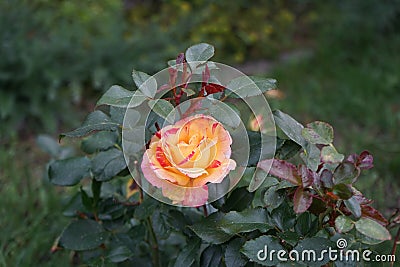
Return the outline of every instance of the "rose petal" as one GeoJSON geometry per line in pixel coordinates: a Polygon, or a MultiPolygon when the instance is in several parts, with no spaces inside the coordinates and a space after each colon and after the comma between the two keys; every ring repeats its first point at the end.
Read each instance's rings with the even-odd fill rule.
{"type": "Polygon", "coordinates": [[[206,203],[208,198],[208,190],[207,183],[221,183],[231,170],[236,169],[236,162],[230,158],[232,140],[228,131],[218,122],[210,116],[200,115],[195,115],[181,120],[172,125],[166,126],[155,134],[152,138],[149,147],[143,155],[143,160],[141,165],[144,176],[150,184],[161,189],[164,196],[170,199],[175,204],[180,204],[194,207],[202,205],[206,203]]]}
{"type": "Polygon", "coordinates": [[[204,185],[209,182],[212,183],[218,183],[222,182],[222,181],[230,171],[236,168],[236,163],[234,160],[228,159],[223,162],[222,162],[220,167],[216,168],[211,168],[207,169],[208,173],[208,175],[194,179],[192,182],[193,186],[200,186],[204,185]]]}
{"type": "Polygon", "coordinates": [[[208,198],[208,187],[205,185],[201,187],[195,187],[186,189],[185,196],[184,200],[183,200],[182,204],[187,206],[196,207],[204,205],[207,202],[208,198]]]}

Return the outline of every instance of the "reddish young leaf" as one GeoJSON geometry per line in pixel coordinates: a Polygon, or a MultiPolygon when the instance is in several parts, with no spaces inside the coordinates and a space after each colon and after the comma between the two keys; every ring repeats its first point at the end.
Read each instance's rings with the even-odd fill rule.
{"type": "Polygon", "coordinates": [[[361,169],[365,170],[373,168],[373,156],[367,151],[363,151],[360,155],[357,162],[357,166],[361,169]]]}
{"type": "Polygon", "coordinates": [[[361,192],[357,190],[353,187],[352,189],[354,193],[354,196],[353,196],[357,201],[361,205],[367,205],[372,203],[373,201],[373,200],[366,198],[361,192]]]}
{"type": "Polygon", "coordinates": [[[346,160],[346,161],[354,164],[355,165],[357,161],[358,157],[358,155],[356,154],[352,154],[348,156],[346,160]]]}
{"type": "Polygon", "coordinates": [[[185,62],[185,57],[184,53],[181,53],[177,56],[176,61],[177,66],[179,64],[183,64],[181,63],[185,62]]]}
{"type": "Polygon", "coordinates": [[[321,183],[325,188],[332,188],[334,186],[333,179],[333,173],[330,171],[326,169],[324,169],[320,175],[319,180],[321,183]]]}
{"type": "Polygon", "coordinates": [[[271,159],[267,159],[269,160],[263,160],[258,163],[258,167],[269,173],[269,174],[278,178],[286,180],[295,185],[299,185],[299,187],[302,183],[301,179],[298,175],[296,166],[288,162],[281,160],[271,159]],[[270,170],[268,167],[271,166],[270,170]],[[272,165],[271,163],[272,160],[272,165]]]}
{"type": "Polygon", "coordinates": [[[361,208],[362,213],[362,217],[368,217],[375,220],[376,221],[380,224],[384,226],[388,226],[388,222],[379,211],[370,206],[364,205],[362,205],[361,208]]]}
{"type": "Polygon", "coordinates": [[[356,167],[360,169],[365,170],[373,168],[373,156],[367,151],[363,151],[360,155],[354,154],[351,155],[347,158],[347,162],[353,163],[355,166],[356,167]]]}
{"type": "Polygon", "coordinates": [[[224,91],[225,89],[225,87],[221,85],[209,83],[210,84],[205,85],[205,90],[209,96],[209,94],[212,94],[224,91]]]}
{"type": "Polygon", "coordinates": [[[313,199],[311,194],[303,189],[302,187],[298,187],[296,191],[295,192],[293,200],[294,204],[294,211],[297,213],[302,213],[304,212],[311,206],[313,199]]]}
{"type": "Polygon", "coordinates": [[[335,200],[335,201],[341,199],[339,197],[332,192],[327,192],[326,195],[332,199],[335,200]]]}
{"type": "Polygon", "coordinates": [[[202,74],[202,80],[203,84],[209,83],[208,82],[210,78],[210,72],[208,66],[208,65],[205,66],[205,70],[202,74]]]}
{"type": "Polygon", "coordinates": [[[338,184],[333,187],[333,192],[336,196],[340,197],[340,199],[346,200],[352,197],[353,195],[353,194],[352,190],[350,186],[345,184],[338,184]]]}
{"type": "Polygon", "coordinates": [[[310,186],[314,184],[314,180],[316,176],[316,174],[309,169],[304,165],[300,165],[298,169],[298,174],[301,178],[302,182],[302,187],[306,187],[310,186]]]}
{"type": "Polygon", "coordinates": [[[175,86],[178,73],[178,71],[174,68],[171,67],[168,69],[169,73],[169,84],[172,88],[173,87],[175,86]]]}

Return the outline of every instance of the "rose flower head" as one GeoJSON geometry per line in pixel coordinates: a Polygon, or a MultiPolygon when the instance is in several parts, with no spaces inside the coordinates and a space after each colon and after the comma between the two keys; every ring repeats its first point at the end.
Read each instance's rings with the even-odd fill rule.
{"type": "Polygon", "coordinates": [[[173,125],[166,126],[159,131],[152,137],[148,148],[144,154],[141,166],[144,176],[149,183],[156,187],[161,188],[164,196],[172,200],[173,204],[196,207],[205,204],[208,198],[208,190],[207,183],[218,183],[222,182],[229,172],[236,168],[236,162],[231,159],[231,148],[232,140],[228,131],[224,129],[223,125],[210,116],[202,115],[196,115],[182,119],[173,125]]]}

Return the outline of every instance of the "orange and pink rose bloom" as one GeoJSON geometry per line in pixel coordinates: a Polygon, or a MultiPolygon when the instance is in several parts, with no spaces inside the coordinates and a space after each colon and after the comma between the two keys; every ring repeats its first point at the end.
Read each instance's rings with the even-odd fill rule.
{"type": "Polygon", "coordinates": [[[231,170],[235,169],[236,165],[235,161],[231,159],[231,148],[232,140],[230,135],[223,125],[213,118],[205,115],[195,115],[181,120],[172,125],[167,126],[160,130],[152,137],[148,148],[144,154],[141,166],[144,176],[148,182],[154,186],[162,189],[162,194],[176,204],[195,207],[200,206],[206,203],[208,198],[208,183],[221,183],[231,170]]]}

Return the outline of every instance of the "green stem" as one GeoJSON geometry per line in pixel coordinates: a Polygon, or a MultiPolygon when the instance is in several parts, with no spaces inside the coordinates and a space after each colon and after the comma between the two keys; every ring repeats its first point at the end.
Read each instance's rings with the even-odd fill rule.
{"type": "Polygon", "coordinates": [[[205,205],[204,203],[203,208],[204,217],[207,217],[208,216],[208,212],[206,204],[205,205]]]}
{"type": "MultiPolygon", "coordinates": [[[[392,249],[391,254],[394,255],[396,254],[397,244],[400,238],[400,226],[399,228],[396,235],[394,239],[394,241],[392,249]]],[[[394,266],[394,262],[392,262],[391,265],[391,267],[393,267],[394,266]]]]}
{"type": "Polygon", "coordinates": [[[152,254],[153,262],[154,267],[159,267],[160,265],[159,254],[158,243],[157,238],[154,231],[151,220],[152,219],[148,218],[146,219],[147,223],[148,230],[150,234],[151,244],[153,252],[152,254]]]}
{"type": "Polygon", "coordinates": [[[331,206],[330,208],[329,206],[326,211],[323,213],[319,215],[319,229],[320,231],[323,227],[323,221],[326,215],[327,216],[332,210],[331,206]]]}
{"type": "Polygon", "coordinates": [[[91,188],[93,196],[93,209],[95,216],[96,217],[97,217],[98,209],[98,205],[100,198],[101,189],[102,183],[101,181],[96,181],[98,180],[94,179],[93,178],[91,188]]]}

